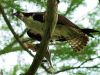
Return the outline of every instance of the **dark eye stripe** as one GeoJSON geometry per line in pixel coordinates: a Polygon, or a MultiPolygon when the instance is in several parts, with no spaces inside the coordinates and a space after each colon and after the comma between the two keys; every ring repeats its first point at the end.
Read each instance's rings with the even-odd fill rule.
{"type": "MultiPolygon", "coordinates": [[[[26,17],[28,17],[32,16],[34,20],[36,20],[43,23],[44,21],[43,17],[44,13],[34,12],[36,13],[24,13],[22,14],[26,17]]],[[[64,25],[60,18],[58,16],[58,20],[57,24],[59,24],[64,25]]]]}
{"type": "Polygon", "coordinates": [[[26,17],[32,16],[34,14],[32,13],[24,13],[22,14],[26,17]]]}
{"type": "Polygon", "coordinates": [[[43,14],[35,14],[34,16],[33,14],[33,19],[41,22],[44,22],[43,18],[43,14]]]}

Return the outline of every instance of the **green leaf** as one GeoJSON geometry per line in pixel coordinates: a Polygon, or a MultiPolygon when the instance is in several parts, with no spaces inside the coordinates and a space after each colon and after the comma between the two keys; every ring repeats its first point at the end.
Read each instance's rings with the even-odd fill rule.
{"type": "Polygon", "coordinates": [[[70,4],[68,8],[67,9],[67,10],[64,15],[70,14],[72,12],[78,7],[80,7],[78,6],[82,4],[84,0],[70,0],[70,4]]]}

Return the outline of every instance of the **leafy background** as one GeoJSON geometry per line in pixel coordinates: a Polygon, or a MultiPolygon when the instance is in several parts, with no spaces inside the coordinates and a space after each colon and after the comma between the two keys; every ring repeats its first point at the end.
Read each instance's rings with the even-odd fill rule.
{"type": "MultiPolygon", "coordinates": [[[[55,69],[55,74],[58,75],[68,75],[66,74],[73,75],[99,75],[100,73],[100,34],[96,35],[95,34],[94,38],[90,38],[90,40],[85,48],[81,52],[77,53],[70,48],[68,44],[65,43],[67,42],[57,42],[52,44],[51,42],[50,46],[50,50],[52,54],[52,62],[55,69]]],[[[18,43],[13,36],[5,22],[3,18],[1,12],[0,15],[0,63],[2,64],[0,68],[0,75],[18,75],[26,72],[26,71],[29,67],[32,61],[33,57],[32,57],[25,51],[23,49],[18,43]],[[15,65],[8,66],[3,63],[7,63],[9,64],[9,62],[6,62],[6,60],[11,61],[15,61],[13,58],[15,57],[16,60],[16,57],[14,56],[17,56],[16,64],[12,63],[10,63],[15,65]]],[[[28,11],[26,12],[33,11],[45,11],[46,7],[46,0],[15,0],[17,1],[11,0],[1,0],[0,2],[4,8],[6,14],[15,31],[20,37],[21,39],[25,40],[29,38],[25,32],[25,27],[24,23],[19,20],[12,15],[15,12],[20,10],[21,11],[28,11]]],[[[64,11],[60,11],[63,9],[59,9],[59,13],[65,16],[76,24],[80,27],[83,28],[84,26],[95,29],[100,30],[100,16],[99,18],[100,10],[100,5],[98,0],[98,2],[94,8],[95,9],[93,9],[85,14],[85,16],[82,16],[78,18],[76,17],[75,12],[78,11],[79,8],[83,6],[83,7],[87,7],[85,0],[62,0],[59,2],[63,4],[67,7],[66,8],[64,11]],[[87,24],[86,26],[84,20],[88,20],[89,24],[89,27],[87,24]]],[[[47,64],[45,63],[42,64],[46,67],[44,69],[42,65],[38,68],[41,70],[38,70],[37,75],[47,75],[51,74],[51,72],[48,68],[47,64]]],[[[86,11],[84,10],[78,13],[84,12],[86,11]]]]}

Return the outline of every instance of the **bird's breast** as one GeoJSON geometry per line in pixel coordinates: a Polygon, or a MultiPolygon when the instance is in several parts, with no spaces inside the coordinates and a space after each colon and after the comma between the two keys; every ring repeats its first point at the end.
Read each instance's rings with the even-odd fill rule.
{"type": "Polygon", "coordinates": [[[44,23],[42,23],[38,21],[34,20],[30,17],[26,19],[23,19],[23,20],[25,23],[26,27],[32,31],[33,32],[37,34],[40,34],[42,36],[43,35],[43,31],[44,23]]]}

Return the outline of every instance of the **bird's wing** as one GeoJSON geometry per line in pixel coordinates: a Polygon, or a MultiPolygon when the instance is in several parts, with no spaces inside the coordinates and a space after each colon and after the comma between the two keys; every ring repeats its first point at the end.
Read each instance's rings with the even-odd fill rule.
{"type": "Polygon", "coordinates": [[[72,27],[80,29],[79,28],[79,27],[72,22],[64,16],[59,14],[58,15],[58,19],[57,24],[59,24],[64,25],[70,27],[68,26],[72,27]]]}
{"type": "MultiPolygon", "coordinates": [[[[59,35],[58,35],[60,32],[60,37],[61,36],[65,37],[63,38],[67,38],[66,39],[71,46],[74,50],[79,51],[82,49],[83,49],[83,47],[87,44],[88,38],[86,34],[82,32],[82,30],[77,26],[65,17],[59,14],[58,17],[57,26],[56,26],[55,32],[57,30],[58,31],[57,35],[58,37],[59,35]],[[62,29],[62,30],[58,28],[57,27],[59,27],[59,25],[62,29]]],[[[43,16],[44,16],[44,12],[40,13],[42,12],[37,12],[39,13],[36,12],[34,13],[24,13],[22,14],[26,17],[32,16],[33,19],[42,23],[46,21],[45,20],[43,16]]],[[[20,17],[22,16],[18,13],[14,14],[18,17],[20,17]]],[[[38,28],[42,25],[36,25],[38,24],[34,25],[35,26],[39,26],[37,27],[36,28],[40,29],[38,28]]],[[[31,20],[32,22],[33,24],[33,22],[31,19],[29,22],[28,20],[29,24],[31,20]]],[[[35,28],[35,27],[29,27],[31,28],[35,28]]],[[[32,25],[33,26],[32,23],[30,26],[32,25]]]]}
{"type": "MultiPolygon", "coordinates": [[[[88,36],[85,34],[79,29],[72,27],[70,27],[69,33],[70,31],[69,35],[65,35],[67,36],[66,39],[71,46],[75,51],[81,51],[79,50],[83,49],[84,45],[85,47],[88,41],[88,36]]],[[[66,27],[66,29],[67,29],[67,28],[66,27]]]]}
{"type": "Polygon", "coordinates": [[[65,17],[59,14],[58,19],[58,24],[62,25],[65,27],[63,28],[65,32],[67,32],[67,35],[64,34],[64,38],[65,37],[67,41],[75,51],[81,51],[79,50],[83,49],[83,47],[87,44],[88,40],[88,38],[87,34],[83,33],[81,29],[76,25],[69,20],[65,17]],[[65,28],[66,29],[64,29],[64,28],[65,28]]]}

